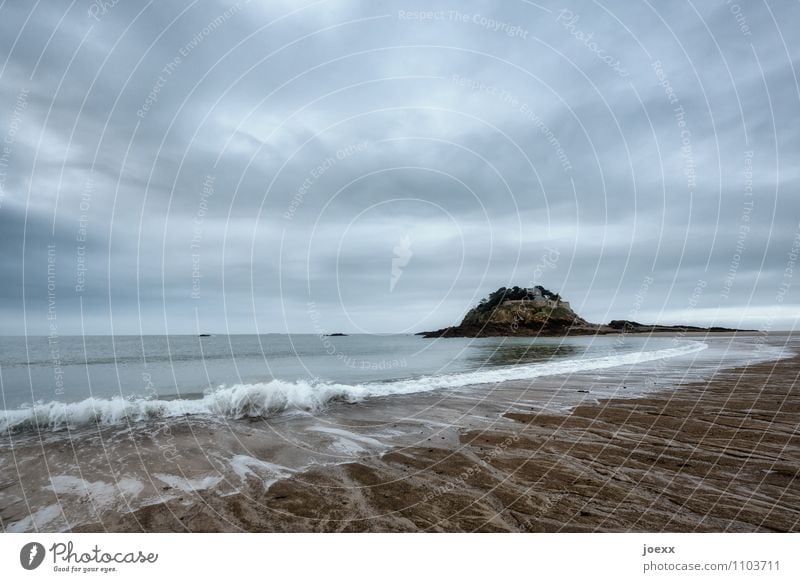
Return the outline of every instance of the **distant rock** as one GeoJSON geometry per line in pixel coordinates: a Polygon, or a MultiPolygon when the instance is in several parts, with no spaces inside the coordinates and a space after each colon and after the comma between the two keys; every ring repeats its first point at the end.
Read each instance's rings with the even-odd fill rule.
{"type": "Polygon", "coordinates": [[[592,335],[601,334],[669,332],[734,332],[739,330],[715,327],[705,328],[690,326],[676,326],[648,325],[626,320],[614,320],[606,325],[590,323],[574,312],[568,302],[561,299],[560,295],[538,285],[532,288],[502,287],[492,293],[467,313],[459,325],[416,334],[427,338],[446,337],[538,336],[592,335]]]}
{"type": "Polygon", "coordinates": [[[324,334],[324,337],[347,337],[348,334],[342,333],[336,332],[338,333],[324,334]]]}
{"type": "Polygon", "coordinates": [[[509,288],[502,287],[481,301],[479,305],[469,311],[463,319],[460,325],[431,332],[423,332],[419,334],[428,337],[474,337],[497,336],[525,336],[579,334],[590,334],[596,332],[596,327],[577,315],[571,308],[567,301],[563,301],[559,295],[548,290],[541,286],[530,288],[513,287],[509,288]]]}
{"type": "Polygon", "coordinates": [[[717,327],[705,328],[696,326],[680,325],[649,325],[627,320],[613,320],[605,326],[617,332],[636,333],[671,332],[683,331],[688,332],[707,332],[718,333],[723,332],[754,331],[752,330],[739,330],[731,328],[717,327]]]}

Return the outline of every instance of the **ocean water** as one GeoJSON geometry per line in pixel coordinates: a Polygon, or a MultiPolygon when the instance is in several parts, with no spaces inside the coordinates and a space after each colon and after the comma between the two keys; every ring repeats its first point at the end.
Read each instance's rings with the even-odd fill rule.
{"type": "Polygon", "coordinates": [[[322,337],[315,335],[273,335],[191,336],[150,336],[14,337],[0,337],[0,435],[29,431],[56,431],[98,424],[103,426],[190,415],[237,419],[270,417],[297,412],[321,413],[337,402],[355,403],[401,395],[469,389],[481,395],[489,386],[511,381],[535,383],[540,378],[651,364],[660,376],[669,371],[680,376],[690,369],[694,378],[721,368],[777,358],[789,352],[778,342],[756,345],[754,338],[715,337],[611,336],[559,338],[453,338],[432,340],[410,335],[322,337]]]}
{"type": "Polygon", "coordinates": [[[167,501],[180,504],[205,503],[209,495],[227,496],[238,493],[259,501],[276,482],[366,459],[379,464],[385,452],[438,448],[457,450],[465,433],[501,427],[517,432],[522,426],[505,415],[515,411],[561,414],[575,406],[611,398],[635,398],[655,390],[680,390],[683,383],[706,379],[727,368],[790,356],[800,350],[800,339],[789,336],[617,336],[558,338],[425,339],[417,336],[360,336],[336,337],[266,335],[198,337],[124,337],[0,338],[0,474],[0,524],[5,531],[67,531],[80,524],[99,524],[120,514],[167,501]]]}

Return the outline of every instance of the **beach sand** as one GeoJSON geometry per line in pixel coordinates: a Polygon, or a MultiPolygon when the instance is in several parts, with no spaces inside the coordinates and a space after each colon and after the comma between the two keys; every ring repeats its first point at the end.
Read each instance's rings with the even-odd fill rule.
{"type": "Polygon", "coordinates": [[[393,532],[397,531],[498,532],[711,532],[800,531],[800,356],[717,373],[711,381],[691,384],[637,398],[616,398],[576,407],[569,413],[508,413],[488,430],[463,430],[456,439],[396,449],[355,462],[313,468],[265,487],[260,480],[252,479],[243,489],[222,496],[215,490],[197,491],[189,504],[185,498],[158,503],[127,513],[107,512],[100,521],[76,527],[73,531],[158,531],[393,532]]]}

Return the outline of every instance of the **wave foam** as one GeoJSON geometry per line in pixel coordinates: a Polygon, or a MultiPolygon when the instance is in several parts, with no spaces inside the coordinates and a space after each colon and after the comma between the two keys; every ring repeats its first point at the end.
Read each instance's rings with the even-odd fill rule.
{"type": "Polygon", "coordinates": [[[506,367],[380,383],[369,383],[353,385],[302,381],[290,382],[279,380],[253,384],[240,384],[227,387],[222,386],[198,399],[163,400],[159,399],[90,398],[79,402],[69,403],[58,402],[40,403],[18,409],[0,411],[0,432],[15,433],[28,430],[55,431],[94,425],[105,426],[192,415],[208,415],[234,419],[266,417],[288,410],[318,411],[334,401],[357,402],[370,397],[417,393],[443,389],[516,380],[521,380],[629,365],[686,355],[706,349],[708,345],[701,342],[690,342],[683,346],[646,352],[638,352],[594,358],[562,360],[553,362],[506,367]]]}

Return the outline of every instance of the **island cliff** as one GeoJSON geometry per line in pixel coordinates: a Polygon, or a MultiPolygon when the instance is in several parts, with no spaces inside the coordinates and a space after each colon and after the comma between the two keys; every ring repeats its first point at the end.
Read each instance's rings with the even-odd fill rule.
{"type": "Polygon", "coordinates": [[[682,332],[733,332],[737,330],[718,327],[706,328],[691,326],[648,325],[626,320],[614,320],[607,324],[594,324],[587,321],[574,312],[568,302],[561,299],[560,295],[538,285],[531,288],[503,287],[492,293],[467,313],[459,325],[417,334],[426,337],[552,336],[624,333],[682,332]]]}

